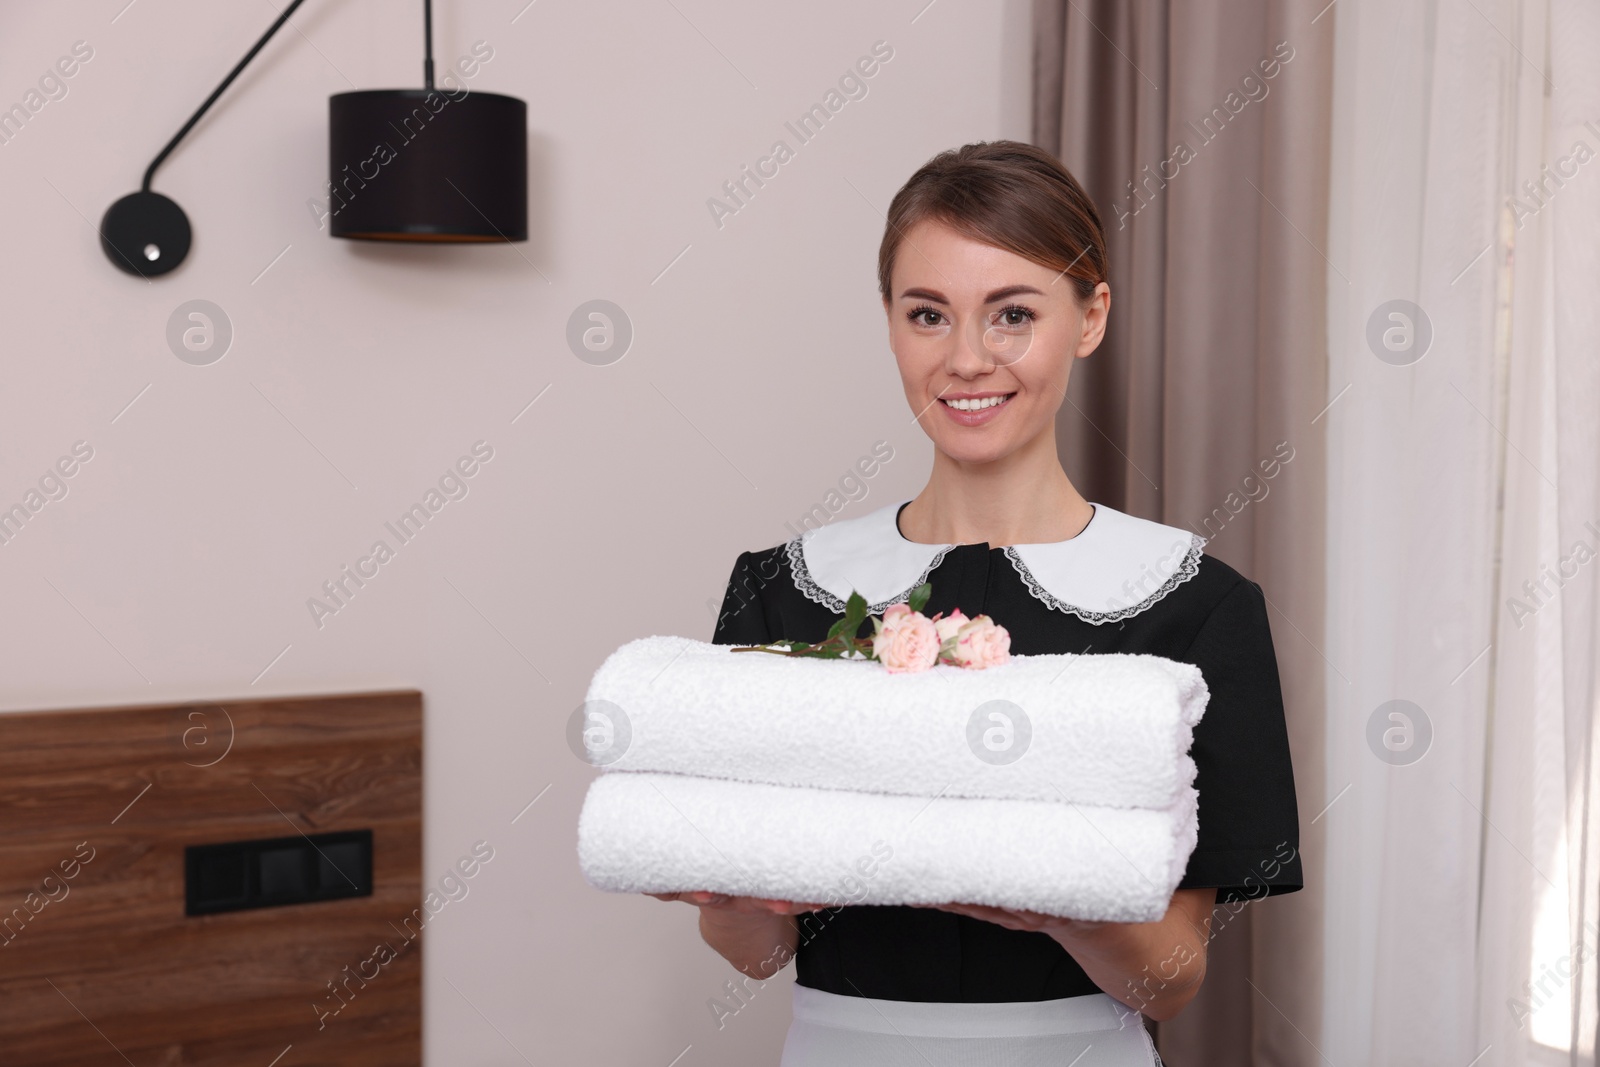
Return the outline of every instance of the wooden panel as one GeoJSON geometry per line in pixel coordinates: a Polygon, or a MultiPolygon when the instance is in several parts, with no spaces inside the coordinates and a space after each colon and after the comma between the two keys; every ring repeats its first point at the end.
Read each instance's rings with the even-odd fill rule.
{"type": "Polygon", "coordinates": [[[0,715],[0,1062],[9,1067],[128,1067],[239,1065],[290,1067],[420,1065],[422,695],[404,691],[255,701],[0,715]],[[185,917],[184,846],[362,828],[373,830],[373,896],[185,917]]]}

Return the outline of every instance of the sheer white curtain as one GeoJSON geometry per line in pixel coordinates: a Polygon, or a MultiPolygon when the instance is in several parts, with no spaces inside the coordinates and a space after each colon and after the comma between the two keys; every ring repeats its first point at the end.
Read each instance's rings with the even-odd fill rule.
{"type": "Polygon", "coordinates": [[[1594,750],[1600,554],[1600,14],[1592,0],[1339,0],[1337,28],[1330,258],[1329,509],[1329,788],[1326,812],[1307,812],[1328,826],[1325,1018],[1318,1057],[1333,1064],[1594,1064],[1596,1023],[1600,799],[1594,750]]]}

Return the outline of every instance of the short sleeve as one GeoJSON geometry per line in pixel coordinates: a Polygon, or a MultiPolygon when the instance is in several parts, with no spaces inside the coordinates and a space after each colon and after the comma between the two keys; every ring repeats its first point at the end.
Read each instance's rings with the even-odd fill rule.
{"type": "Polygon", "coordinates": [[[1198,841],[1178,888],[1218,888],[1218,903],[1294,891],[1303,887],[1297,805],[1280,682],[1263,592],[1255,582],[1242,578],[1217,604],[1199,630],[1186,655],[1176,657],[1199,667],[1211,694],[1201,720],[1195,727],[1191,753],[1197,767],[1198,841]]]}
{"type": "Polygon", "coordinates": [[[769,627],[762,590],[776,576],[777,568],[775,552],[743,552],[737,558],[714,629],[712,644],[763,644],[774,640],[769,627]]]}

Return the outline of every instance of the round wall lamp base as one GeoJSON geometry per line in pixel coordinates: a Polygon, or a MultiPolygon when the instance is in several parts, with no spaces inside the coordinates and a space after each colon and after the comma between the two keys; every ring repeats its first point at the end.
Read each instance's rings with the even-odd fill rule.
{"type": "Polygon", "coordinates": [[[191,229],[184,211],[170,198],[151,191],[138,191],[124,196],[107,209],[100,226],[102,248],[111,262],[127,273],[147,277],[165,274],[180,265],[190,249],[191,229]]]}

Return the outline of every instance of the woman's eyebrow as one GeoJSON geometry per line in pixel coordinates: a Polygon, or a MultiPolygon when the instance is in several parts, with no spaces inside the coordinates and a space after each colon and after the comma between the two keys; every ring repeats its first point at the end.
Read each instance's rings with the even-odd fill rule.
{"type": "MultiPolygon", "coordinates": [[[[994,290],[987,295],[982,303],[989,304],[1018,295],[1029,294],[1041,296],[1045,295],[1040,289],[1026,285],[1013,285],[994,290]]],[[[939,291],[917,288],[902,291],[901,298],[919,299],[941,304],[949,304],[948,300],[939,291]]]]}

